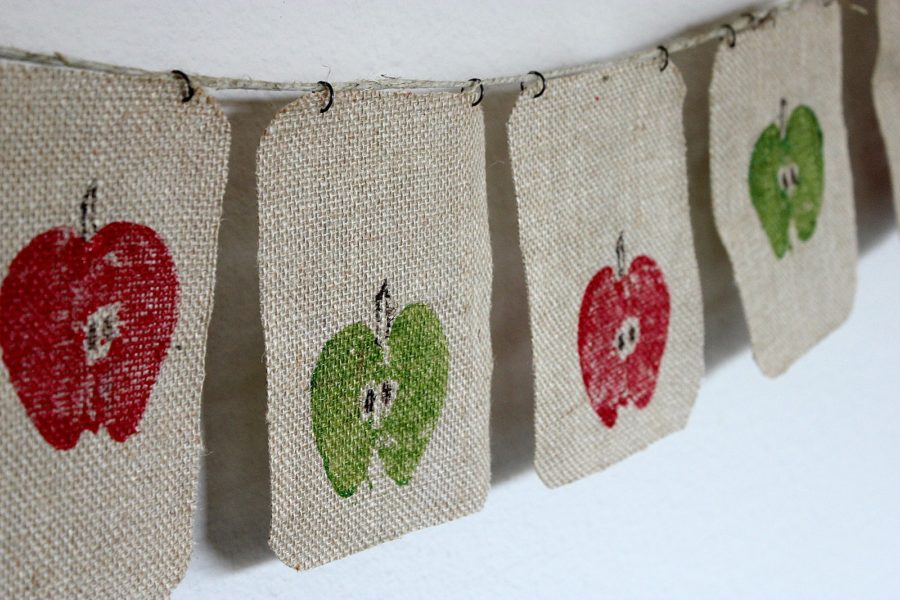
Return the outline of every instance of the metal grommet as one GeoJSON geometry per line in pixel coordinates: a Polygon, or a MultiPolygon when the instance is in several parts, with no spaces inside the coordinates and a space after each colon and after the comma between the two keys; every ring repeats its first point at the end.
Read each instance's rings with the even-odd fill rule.
{"type": "Polygon", "coordinates": [[[180,78],[184,80],[187,86],[187,94],[182,98],[182,102],[185,103],[189,102],[195,95],[195,90],[192,84],[190,79],[187,74],[180,70],[172,70],[171,73],[180,78]]]}
{"type": "MultiPolygon", "coordinates": [[[[528,72],[528,75],[532,75],[538,77],[541,82],[541,88],[539,92],[532,96],[532,98],[537,98],[543,95],[546,90],[547,86],[545,77],[539,72],[534,70],[528,72]]],[[[524,92],[525,88],[525,83],[520,81],[520,91],[524,92]]]]}
{"type": "Polygon", "coordinates": [[[728,37],[728,44],[729,48],[734,48],[736,45],[736,40],[737,34],[733,26],[729,24],[725,24],[721,27],[724,29],[730,34],[728,37]]]}
{"type": "Polygon", "coordinates": [[[325,81],[317,81],[318,85],[328,92],[328,98],[326,103],[324,107],[319,110],[320,114],[324,114],[332,107],[334,99],[334,91],[333,87],[329,82],[325,81]]]}
{"type": "Polygon", "coordinates": [[[669,65],[669,53],[668,49],[664,46],[660,45],[658,48],[662,54],[662,58],[663,62],[660,68],[660,72],[664,72],[669,65]]]}
{"type": "MultiPolygon", "coordinates": [[[[477,99],[472,103],[472,107],[478,106],[482,101],[484,97],[484,87],[481,79],[477,78],[472,78],[467,81],[472,84],[476,84],[479,90],[479,95],[477,99]]],[[[466,88],[464,86],[459,92],[465,92],[466,88]]]]}

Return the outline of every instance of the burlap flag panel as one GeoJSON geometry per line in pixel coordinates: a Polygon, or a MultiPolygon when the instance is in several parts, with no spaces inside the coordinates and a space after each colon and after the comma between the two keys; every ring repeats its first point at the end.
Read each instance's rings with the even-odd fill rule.
{"type": "Polygon", "coordinates": [[[483,125],[480,108],[472,107],[473,94],[421,94],[350,92],[336,94],[332,108],[322,114],[322,94],[307,95],[285,108],[270,125],[258,149],[261,296],[269,390],[268,417],[273,509],[270,545],[284,562],[297,568],[309,568],[415,530],[473,512],[483,504],[489,485],[488,415],[492,361],[489,334],[491,260],[486,207],[483,125]]]}
{"type": "Polygon", "coordinates": [[[689,216],[682,111],[685,86],[674,64],[662,72],[655,60],[549,81],[545,93],[536,99],[526,92],[518,101],[509,122],[509,139],[519,211],[521,241],[525,263],[534,353],[536,420],[536,469],[549,486],[561,485],[608,466],[685,426],[696,396],[703,367],[702,301],[689,216]]]}
{"type": "Polygon", "coordinates": [[[771,377],[782,373],[798,358],[846,319],[852,306],[855,287],[856,244],[851,175],[842,106],[840,5],[808,2],[738,36],[734,48],[723,43],[716,54],[710,93],[710,142],[713,207],[718,230],[732,262],[748,324],[754,356],[762,371],[771,377]]]}
{"type": "Polygon", "coordinates": [[[0,66],[0,224],[0,307],[2,362],[0,391],[0,595],[5,598],[165,597],[186,570],[191,550],[191,522],[201,450],[199,413],[207,329],[212,303],[217,234],[226,177],[230,133],[225,116],[202,91],[184,103],[185,84],[173,77],[134,77],[4,64],[0,66]]]}
{"type": "Polygon", "coordinates": [[[873,98],[886,145],[894,190],[895,215],[900,223],[900,3],[895,0],[879,0],[877,7],[879,34],[879,52],[873,79],[873,98]]]}

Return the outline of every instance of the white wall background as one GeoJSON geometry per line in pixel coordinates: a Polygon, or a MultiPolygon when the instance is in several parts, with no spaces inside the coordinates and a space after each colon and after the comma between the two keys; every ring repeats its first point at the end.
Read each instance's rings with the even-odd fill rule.
{"type": "MultiPolygon", "coordinates": [[[[304,574],[278,563],[266,546],[269,501],[263,358],[255,267],[257,225],[253,174],[255,145],[272,114],[292,98],[291,94],[219,93],[234,126],[231,172],[220,239],[221,253],[203,399],[205,446],[193,560],[175,598],[469,598],[473,597],[754,598],[900,598],[900,494],[900,255],[881,140],[872,113],[868,84],[876,43],[873,17],[846,10],[846,106],[854,162],[861,254],[857,303],[850,320],[776,381],[765,379],[753,364],[728,262],[710,222],[705,147],[708,70],[714,45],[674,56],[689,83],[686,117],[692,180],[692,207],[706,303],[708,372],[688,428],[603,473],[553,491],[544,488],[532,471],[530,349],[504,128],[516,90],[488,90],[485,106],[488,141],[488,174],[495,267],[493,326],[497,364],[492,386],[493,490],[481,513],[389,543],[304,574]]],[[[387,76],[464,79],[555,68],[651,47],[681,31],[721,20],[750,6],[743,0],[461,1],[446,3],[335,0],[331,2],[143,1],[0,0],[0,44],[156,69],[273,79],[334,80],[387,76]]]]}

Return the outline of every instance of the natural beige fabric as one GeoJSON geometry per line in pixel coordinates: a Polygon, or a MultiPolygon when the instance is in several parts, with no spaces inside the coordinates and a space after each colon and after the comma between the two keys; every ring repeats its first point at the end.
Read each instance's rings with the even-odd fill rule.
{"type": "Polygon", "coordinates": [[[321,115],[322,94],[306,95],[284,109],[269,126],[258,151],[258,181],[260,205],[260,281],[269,393],[268,416],[273,508],[270,544],[282,561],[304,570],[412,531],[477,511],[483,504],[489,485],[488,415],[492,361],[489,336],[491,262],[486,205],[483,125],[480,108],[472,108],[473,94],[337,93],[332,109],[321,115]],[[310,378],[324,343],[344,327],[360,320],[374,330],[373,300],[385,278],[398,308],[423,301],[437,313],[448,341],[450,361],[446,398],[436,428],[408,485],[400,486],[386,476],[375,452],[369,464],[369,478],[349,497],[339,497],[328,480],[312,433],[310,378]]]}
{"type": "Polygon", "coordinates": [[[895,0],[879,0],[877,7],[877,17],[879,32],[879,52],[873,79],[873,97],[888,154],[894,190],[895,215],[900,225],[900,3],[895,0]]]}
{"type": "Polygon", "coordinates": [[[182,103],[184,84],[173,77],[133,77],[49,68],[0,64],[0,227],[0,278],[6,278],[11,260],[32,238],[48,229],[77,223],[81,198],[92,179],[98,180],[97,225],[124,220],[152,227],[168,246],[180,281],[179,318],[165,359],[137,432],[122,443],[113,441],[102,427],[96,435],[85,431],[75,448],[62,452],[47,444],[29,420],[4,367],[0,368],[0,596],[7,598],[83,598],[165,597],[183,576],[191,551],[191,521],[201,449],[199,414],[207,328],[212,302],[217,231],[225,183],[230,135],[228,122],[213,101],[200,90],[190,103],[182,103]]]}
{"type": "Polygon", "coordinates": [[[695,399],[703,367],[702,301],[689,217],[682,111],[685,86],[674,63],[661,73],[657,61],[612,66],[608,70],[552,80],[542,96],[534,99],[527,91],[518,101],[509,122],[509,141],[519,208],[520,233],[526,271],[534,354],[536,421],[536,469],[548,486],[561,485],[608,466],[685,426],[695,399]],[[653,397],[645,408],[623,407],[613,428],[605,425],[591,407],[580,367],[577,341],[580,306],[590,279],[604,267],[617,265],[616,241],[623,232],[628,263],[641,254],[654,259],[665,274],[671,306],[667,340],[653,397]]]}
{"type": "Polygon", "coordinates": [[[775,377],[846,319],[852,306],[855,286],[856,243],[852,183],[842,105],[842,77],[840,5],[836,2],[825,8],[819,2],[806,2],[794,11],[779,14],[776,20],[739,35],[733,49],[723,43],[716,54],[710,93],[710,143],[713,208],[717,227],[732,261],[750,333],[754,357],[764,374],[775,377]],[[751,201],[748,178],[752,152],[758,137],[769,124],[778,122],[782,97],[790,111],[800,104],[810,106],[818,117],[824,140],[824,191],[816,229],[809,241],[799,242],[791,226],[792,248],[779,261],[770,245],[751,201]]]}

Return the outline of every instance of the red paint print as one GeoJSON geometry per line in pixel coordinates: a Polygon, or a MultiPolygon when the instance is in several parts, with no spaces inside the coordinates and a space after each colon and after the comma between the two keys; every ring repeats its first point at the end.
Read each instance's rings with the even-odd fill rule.
{"type": "Polygon", "coordinates": [[[114,441],[122,442],[135,434],[170,344],[176,323],[179,285],[172,258],[163,240],[148,226],[125,222],[113,222],[98,230],[92,221],[97,188],[91,187],[82,204],[82,231],[69,227],[54,228],[36,236],[14,258],[0,290],[0,346],[13,386],[34,425],[47,442],[59,450],[73,449],[85,429],[96,433],[102,425],[114,441]]]}
{"type": "Polygon", "coordinates": [[[652,399],[667,338],[670,310],[670,298],[662,272],[654,260],[643,254],[635,258],[625,272],[624,238],[620,236],[616,248],[618,264],[617,274],[609,265],[596,273],[587,286],[581,305],[578,332],[578,350],[583,379],[591,406],[606,426],[611,428],[616,424],[619,408],[632,404],[639,409],[646,407],[652,399]]]}

